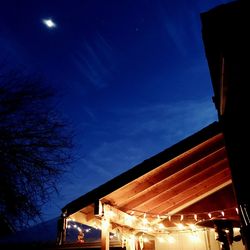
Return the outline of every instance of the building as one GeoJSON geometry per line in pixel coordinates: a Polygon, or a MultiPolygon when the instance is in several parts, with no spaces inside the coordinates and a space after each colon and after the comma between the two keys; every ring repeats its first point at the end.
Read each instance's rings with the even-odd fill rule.
{"type": "MultiPolygon", "coordinates": [[[[203,244],[196,245],[196,249],[204,249],[205,245],[216,244],[214,231],[217,222],[221,230],[239,228],[240,219],[238,215],[237,204],[233,190],[231,174],[223,136],[219,122],[214,122],[205,128],[145,161],[68,204],[62,209],[63,221],[61,231],[61,241],[63,241],[68,220],[73,220],[102,230],[101,244],[102,249],[109,249],[109,233],[115,234],[122,245],[126,244],[127,249],[132,249],[143,240],[148,239],[150,243],[144,243],[147,249],[162,249],[161,240],[169,241],[170,237],[182,239],[178,244],[186,244],[183,236],[204,238],[203,244]],[[183,228],[179,228],[182,224],[183,228]]],[[[233,238],[240,233],[234,232],[233,238]]],[[[218,243],[213,249],[219,249],[218,243]]],[[[242,244],[238,241],[232,244],[242,244]]],[[[189,247],[184,249],[193,249],[189,247]]]]}
{"type": "Polygon", "coordinates": [[[240,0],[223,5],[221,5],[205,13],[201,14],[202,26],[202,33],[206,55],[210,72],[214,93],[214,103],[218,113],[218,118],[222,127],[222,131],[225,137],[225,143],[232,174],[233,185],[239,208],[242,227],[242,233],[247,250],[250,249],[250,197],[248,194],[249,186],[249,177],[246,166],[248,159],[248,152],[247,143],[250,136],[249,128],[250,126],[248,117],[249,111],[248,82],[243,60],[248,51],[247,46],[246,31],[249,20],[247,1],[240,0]]]}
{"type": "Polygon", "coordinates": [[[201,15],[203,40],[214,90],[214,103],[218,113],[218,121],[212,124],[163,151],[68,204],[62,210],[62,214],[58,242],[60,246],[64,241],[68,221],[73,219],[77,222],[101,229],[100,249],[105,250],[110,248],[110,234],[115,235],[120,243],[120,247],[126,246],[126,249],[163,249],[167,246],[161,241],[179,238],[178,245],[172,246],[168,245],[168,249],[221,249],[225,250],[234,249],[249,249],[249,217],[249,197],[247,193],[249,189],[249,177],[245,168],[248,154],[245,144],[249,136],[249,122],[247,118],[248,111],[247,82],[242,80],[241,67],[243,51],[245,48],[242,44],[243,39],[240,27],[243,27],[242,1],[236,1],[228,4],[219,6],[201,15]],[[199,237],[203,239],[200,245],[188,242],[186,235],[195,238],[199,237]]]}

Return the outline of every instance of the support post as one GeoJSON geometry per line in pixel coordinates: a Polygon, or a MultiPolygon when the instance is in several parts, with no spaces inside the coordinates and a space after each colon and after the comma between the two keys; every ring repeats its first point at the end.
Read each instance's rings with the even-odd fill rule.
{"type": "Polygon", "coordinates": [[[109,250],[109,228],[110,224],[109,221],[104,218],[102,220],[102,224],[101,239],[101,250],[109,250]]]}
{"type": "Polygon", "coordinates": [[[65,213],[62,213],[58,220],[57,225],[57,245],[61,245],[65,242],[66,238],[66,229],[67,223],[65,213]]]}

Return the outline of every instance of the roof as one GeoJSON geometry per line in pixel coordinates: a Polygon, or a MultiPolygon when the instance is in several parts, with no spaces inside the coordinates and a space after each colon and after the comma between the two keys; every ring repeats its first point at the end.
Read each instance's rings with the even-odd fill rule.
{"type": "Polygon", "coordinates": [[[169,214],[173,215],[181,211],[192,212],[216,211],[236,207],[236,204],[231,184],[231,176],[223,136],[218,122],[214,122],[206,127],[169,148],[146,160],[84,195],[66,205],[62,210],[69,216],[77,212],[90,217],[95,214],[95,210],[99,201],[104,204],[108,204],[118,210],[129,214],[132,212],[139,216],[144,213],[146,214],[157,215],[169,214]],[[224,199],[218,200],[218,191],[224,199]],[[211,202],[214,198],[218,202],[211,202]]]}

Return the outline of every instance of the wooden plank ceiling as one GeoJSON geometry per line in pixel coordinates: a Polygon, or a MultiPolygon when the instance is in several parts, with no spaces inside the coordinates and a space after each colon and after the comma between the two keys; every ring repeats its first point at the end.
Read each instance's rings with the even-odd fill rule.
{"type": "MultiPolygon", "coordinates": [[[[237,206],[232,187],[231,175],[223,135],[216,128],[216,132],[208,133],[206,131],[191,137],[178,144],[174,149],[170,149],[162,153],[165,156],[159,155],[141,164],[121,175],[115,178],[109,182],[74,201],[66,206],[62,211],[67,211],[72,214],[78,211],[91,218],[94,213],[94,205],[98,200],[103,204],[107,204],[119,211],[140,216],[145,215],[154,217],[159,216],[174,216],[183,213],[186,217],[191,214],[201,215],[199,219],[203,219],[206,214],[210,212],[223,211],[233,208],[237,206]]],[[[218,124],[212,126],[213,131],[218,124]]],[[[210,131],[211,127],[206,130],[210,131]]]]}
{"type": "MultiPolygon", "coordinates": [[[[127,213],[131,213],[140,215],[145,213],[148,215],[158,215],[175,214],[206,197],[231,184],[231,175],[229,167],[222,134],[220,133],[186,152],[163,164],[155,169],[132,181],[126,185],[101,198],[101,202],[112,206],[127,213]]],[[[214,207],[213,211],[218,210],[232,206],[236,206],[235,202],[234,204],[224,204],[224,207],[214,207]]],[[[204,211],[208,211],[209,204],[204,204],[204,211]]]]}

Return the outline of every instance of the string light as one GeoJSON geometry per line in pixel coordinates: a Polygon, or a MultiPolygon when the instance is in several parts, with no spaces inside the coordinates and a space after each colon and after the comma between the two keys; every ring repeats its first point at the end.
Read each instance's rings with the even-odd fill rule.
{"type": "Polygon", "coordinates": [[[185,215],[181,214],[180,221],[183,221],[184,216],[185,215]]]}
{"type": "Polygon", "coordinates": [[[228,208],[221,210],[208,211],[204,212],[196,213],[188,213],[182,214],[176,213],[171,215],[169,214],[159,214],[147,213],[142,211],[136,210],[129,210],[131,211],[130,213],[131,215],[136,213],[138,217],[140,213],[143,217],[144,218],[154,218],[161,219],[163,220],[168,218],[169,221],[171,221],[173,217],[178,216],[180,217],[180,221],[183,221],[184,219],[184,215],[186,218],[190,218],[193,217],[196,222],[198,219],[198,217],[202,219],[205,219],[207,215],[210,218],[212,218],[212,214],[216,214],[220,213],[223,216],[225,216],[225,213],[235,211],[238,215],[238,208],[232,207],[234,208],[228,208]]]}
{"type": "Polygon", "coordinates": [[[86,231],[84,232],[89,233],[91,230],[91,228],[82,229],[82,228],[75,223],[75,219],[69,218],[67,218],[67,224],[66,228],[69,229],[75,229],[80,232],[86,231]]]}
{"type": "MultiPolygon", "coordinates": [[[[202,240],[199,237],[201,230],[203,233],[204,229],[200,229],[196,228],[194,224],[188,224],[188,227],[185,227],[185,225],[181,223],[178,223],[178,225],[176,224],[177,228],[170,232],[165,230],[159,232],[159,236],[157,233],[155,236],[159,243],[163,243],[165,242],[169,244],[175,244],[177,240],[175,237],[178,237],[179,242],[179,238],[178,234],[181,233],[187,233],[187,237],[194,243],[197,243],[202,240]]],[[[119,235],[117,235],[117,233],[112,232],[110,236],[110,240],[112,240],[116,239],[121,241],[121,245],[125,247],[126,246],[131,246],[137,242],[138,242],[139,246],[139,250],[143,250],[143,245],[148,242],[152,236],[149,235],[151,235],[148,230],[148,233],[143,233],[139,236],[135,236],[132,232],[130,235],[127,231],[119,231],[119,235]]],[[[77,223],[79,222],[75,223],[72,219],[67,220],[70,222],[66,228],[77,229],[80,233],[81,231],[88,232],[92,229],[91,228],[85,229],[83,229],[79,226],[74,226],[79,224],[77,223]]],[[[159,228],[164,229],[166,229],[163,224],[158,224],[159,228]]],[[[144,219],[148,218],[147,217],[147,215],[145,215],[146,218],[142,218],[144,219]]],[[[106,220],[101,220],[105,223],[106,220]]]]}
{"type": "Polygon", "coordinates": [[[194,214],[194,218],[196,222],[197,220],[197,214],[194,214]]]}
{"type": "Polygon", "coordinates": [[[184,230],[185,228],[185,226],[181,223],[176,223],[177,228],[180,230],[184,230]]]}
{"type": "Polygon", "coordinates": [[[189,224],[189,226],[192,231],[196,231],[197,229],[197,227],[193,224],[189,224]]]}
{"type": "MultiPolygon", "coordinates": [[[[196,213],[168,214],[154,214],[132,210],[128,213],[116,211],[116,209],[112,207],[106,207],[106,208],[102,222],[107,226],[111,226],[112,223],[116,223],[121,225],[122,231],[117,235],[126,238],[131,233],[123,229],[123,225],[127,226],[131,228],[136,232],[137,231],[145,233],[146,235],[143,235],[143,242],[146,238],[147,234],[154,235],[158,237],[157,235],[164,234],[169,236],[164,238],[173,243],[174,239],[170,237],[169,233],[179,232],[183,233],[184,232],[193,233],[197,232],[201,230],[204,231],[204,228],[195,227],[195,223],[199,220],[206,219],[207,217],[211,218],[216,215],[224,216],[228,214],[232,214],[233,212],[238,214],[238,209],[234,207],[222,210],[211,211],[207,212],[196,213]],[[165,220],[167,220],[176,226],[165,226],[167,225],[161,222],[169,223],[165,220]],[[119,218],[119,221],[116,220],[119,218]]],[[[66,218],[67,224],[66,229],[75,229],[80,232],[84,231],[89,233],[90,229],[83,229],[75,223],[75,219],[70,217],[66,218]]],[[[96,226],[100,231],[101,225],[96,226]]]]}

